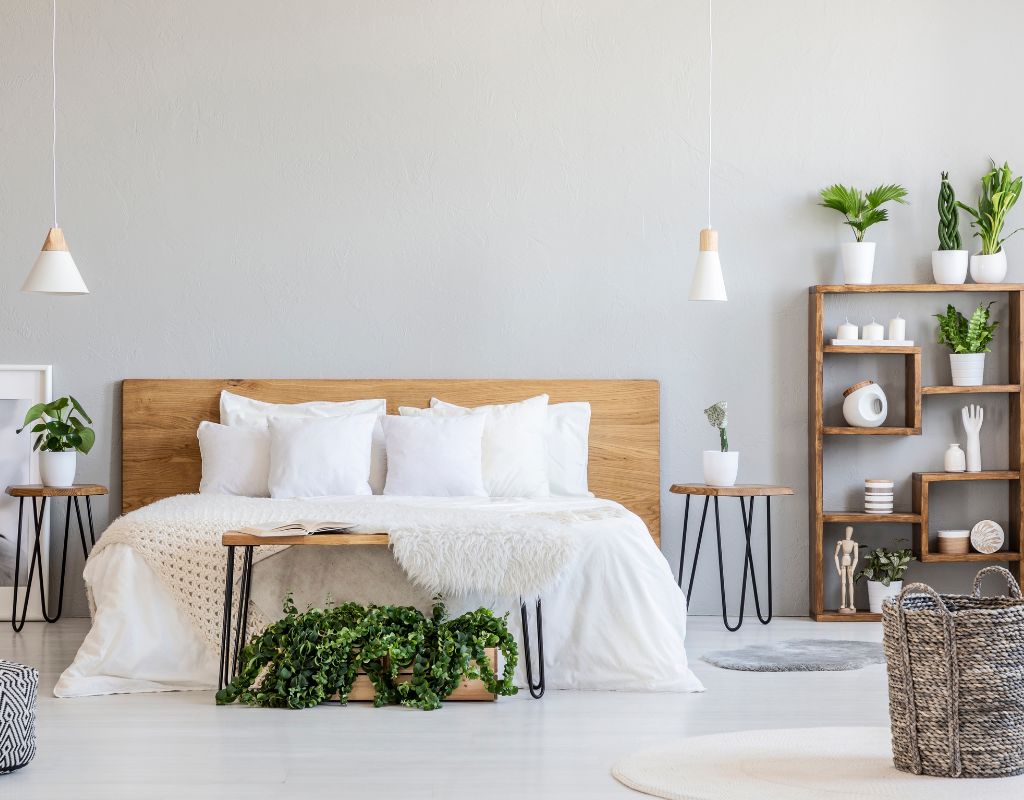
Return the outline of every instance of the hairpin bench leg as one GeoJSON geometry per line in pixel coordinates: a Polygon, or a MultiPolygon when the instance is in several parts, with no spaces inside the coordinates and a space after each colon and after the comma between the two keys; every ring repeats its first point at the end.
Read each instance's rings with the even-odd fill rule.
{"type": "Polygon", "coordinates": [[[528,616],[526,604],[520,596],[520,606],[523,636],[524,654],[528,686],[531,696],[536,699],[540,699],[543,695],[545,690],[545,673],[543,641],[542,607],[541,598],[537,597],[535,606],[537,635],[538,667],[538,680],[534,682],[533,664],[531,653],[530,634],[528,616]]]}
{"type": "Polygon", "coordinates": [[[242,570],[239,588],[239,607],[236,625],[232,677],[240,671],[240,660],[241,652],[244,646],[247,630],[249,602],[251,593],[253,554],[254,548],[250,546],[245,546],[244,551],[242,570]]]}
{"type": "Polygon", "coordinates": [[[226,684],[230,682],[230,665],[229,661],[233,587],[235,546],[229,545],[227,549],[226,576],[220,657],[218,690],[223,689],[226,684]]]}

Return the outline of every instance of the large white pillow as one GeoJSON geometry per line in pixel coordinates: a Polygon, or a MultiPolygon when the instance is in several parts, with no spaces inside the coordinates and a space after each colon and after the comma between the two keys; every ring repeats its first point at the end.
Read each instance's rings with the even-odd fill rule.
{"type": "Polygon", "coordinates": [[[589,432],[591,416],[591,405],[587,402],[568,402],[548,405],[548,424],[546,438],[550,492],[553,496],[594,497],[588,486],[589,432]]]}
{"type": "Polygon", "coordinates": [[[273,498],[313,497],[372,494],[369,482],[372,434],[379,417],[371,413],[340,417],[272,417],[268,420],[270,443],[269,494],[273,498]]]}
{"type": "Polygon", "coordinates": [[[483,468],[484,484],[490,497],[546,497],[550,495],[546,441],[548,405],[548,395],[544,394],[518,403],[488,405],[469,409],[451,404],[434,398],[430,409],[399,409],[402,414],[455,416],[470,414],[485,414],[486,420],[483,443],[483,468]]]}
{"type": "Polygon", "coordinates": [[[386,416],[383,421],[388,461],[388,469],[384,494],[416,496],[487,496],[482,475],[482,447],[486,414],[453,416],[386,416]]]}
{"type": "MultiPolygon", "coordinates": [[[[289,404],[270,403],[253,399],[222,390],[220,397],[220,422],[225,425],[267,428],[269,417],[338,417],[358,414],[373,413],[382,418],[386,413],[386,401],[382,399],[373,399],[349,401],[318,401],[289,404]]],[[[370,486],[374,494],[381,494],[384,485],[386,472],[386,460],[382,428],[378,422],[374,433],[371,460],[370,486]]]]}
{"type": "Polygon", "coordinates": [[[202,421],[197,431],[202,461],[202,476],[199,489],[201,494],[216,494],[261,497],[267,497],[270,454],[270,436],[266,429],[233,427],[202,421]]]}

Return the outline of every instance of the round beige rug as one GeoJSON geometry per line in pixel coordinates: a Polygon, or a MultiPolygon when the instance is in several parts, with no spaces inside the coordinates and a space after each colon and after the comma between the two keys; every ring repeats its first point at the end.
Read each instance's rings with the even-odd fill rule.
{"type": "Polygon", "coordinates": [[[801,800],[888,798],[903,800],[946,800],[1024,797],[1024,776],[993,779],[952,779],[917,776],[895,770],[892,761],[888,728],[818,728],[751,731],[689,738],[675,744],[628,756],[613,766],[613,776],[630,788],[669,800],[801,800]]]}

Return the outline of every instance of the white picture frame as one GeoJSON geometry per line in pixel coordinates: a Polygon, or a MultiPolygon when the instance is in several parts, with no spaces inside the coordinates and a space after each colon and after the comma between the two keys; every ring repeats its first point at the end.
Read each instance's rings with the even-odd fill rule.
{"type": "MultiPolygon", "coordinates": [[[[52,401],[52,365],[0,365],[0,483],[0,545],[5,545],[0,551],[0,600],[0,620],[10,621],[14,597],[13,564],[4,565],[14,554],[17,535],[19,499],[8,496],[4,490],[8,484],[40,483],[38,452],[32,451],[32,439],[29,435],[15,436],[14,431],[21,426],[25,411],[33,404],[52,401]]],[[[31,498],[25,498],[21,535],[22,562],[17,614],[20,619],[34,542],[34,528],[31,498]]],[[[49,588],[50,515],[48,507],[43,516],[41,542],[43,585],[49,588]]],[[[38,572],[34,578],[26,619],[38,621],[43,619],[38,572]]]]}

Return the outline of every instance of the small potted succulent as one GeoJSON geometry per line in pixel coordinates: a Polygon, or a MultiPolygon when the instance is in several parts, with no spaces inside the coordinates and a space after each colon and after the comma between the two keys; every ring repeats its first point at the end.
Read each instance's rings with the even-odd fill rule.
{"type": "Polygon", "coordinates": [[[982,244],[980,252],[970,257],[970,276],[978,283],[1001,283],[1005,277],[1007,269],[1006,255],[1002,245],[1021,228],[1016,229],[1003,238],[1002,233],[1008,213],[1019,199],[1022,189],[1022,178],[1014,176],[1007,163],[998,168],[992,161],[990,171],[981,178],[982,187],[976,209],[958,201],[957,205],[973,218],[971,225],[982,244]]]}
{"type": "Polygon", "coordinates": [[[934,315],[939,321],[938,343],[948,346],[951,350],[950,357],[952,380],[954,386],[978,386],[983,385],[985,354],[990,351],[989,346],[999,325],[998,321],[990,322],[991,301],[988,305],[979,304],[969,320],[952,305],[947,305],[947,313],[934,315]]]}
{"type": "Polygon", "coordinates": [[[931,253],[934,281],[938,284],[965,284],[968,272],[969,254],[967,250],[962,249],[962,242],[959,230],[959,214],[954,191],[949,181],[947,172],[942,172],[940,188],[938,196],[938,208],[939,220],[938,227],[939,249],[931,253]]]}
{"type": "Polygon", "coordinates": [[[39,464],[41,480],[46,487],[69,487],[73,485],[76,471],[77,453],[88,454],[95,441],[95,432],[85,424],[93,421],[74,397],[60,397],[49,403],[42,403],[32,406],[26,414],[22,428],[16,430],[19,434],[34,422],[31,432],[37,434],[32,450],[40,450],[39,464]]]}
{"type": "Polygon", "coordinates": [[[704,410],[706,416],[710,425],[719,431],[720,443],[720,450],[703,450],[703,468],[705,484],[718,487],[729,487],[735,485],[738,471],[738,452],[729,450],[728,435],[727,430],[728,422],[726,402],[718,402],[704,410]]]}
{"type": "Polygon", "coordinates": [[[836,184],[820,190],[821,205],[839,212],[845,216],[845,222],[854,232],[856,241],[844,243],[841,249],[845,284],[871,284],[876,243],[864,241],[864,234],[869,226],[888,220],[888,211],[881,206],[890,202],[906,204],[907,189],[895,184],[880,186],[866,193],[853,187],[836,184]]]}
{"type": "Polygon", "coordinates": [[[855,580],[866,579],[868,588],[869,608],[871,613],[882,613],[882,605],[886,599],[897,596],[902,589],[904,576],[914,556],[910,549],[890,550],[880,547],[870,551],[865,559],[863,567],[856,576],[855,580]]]}

